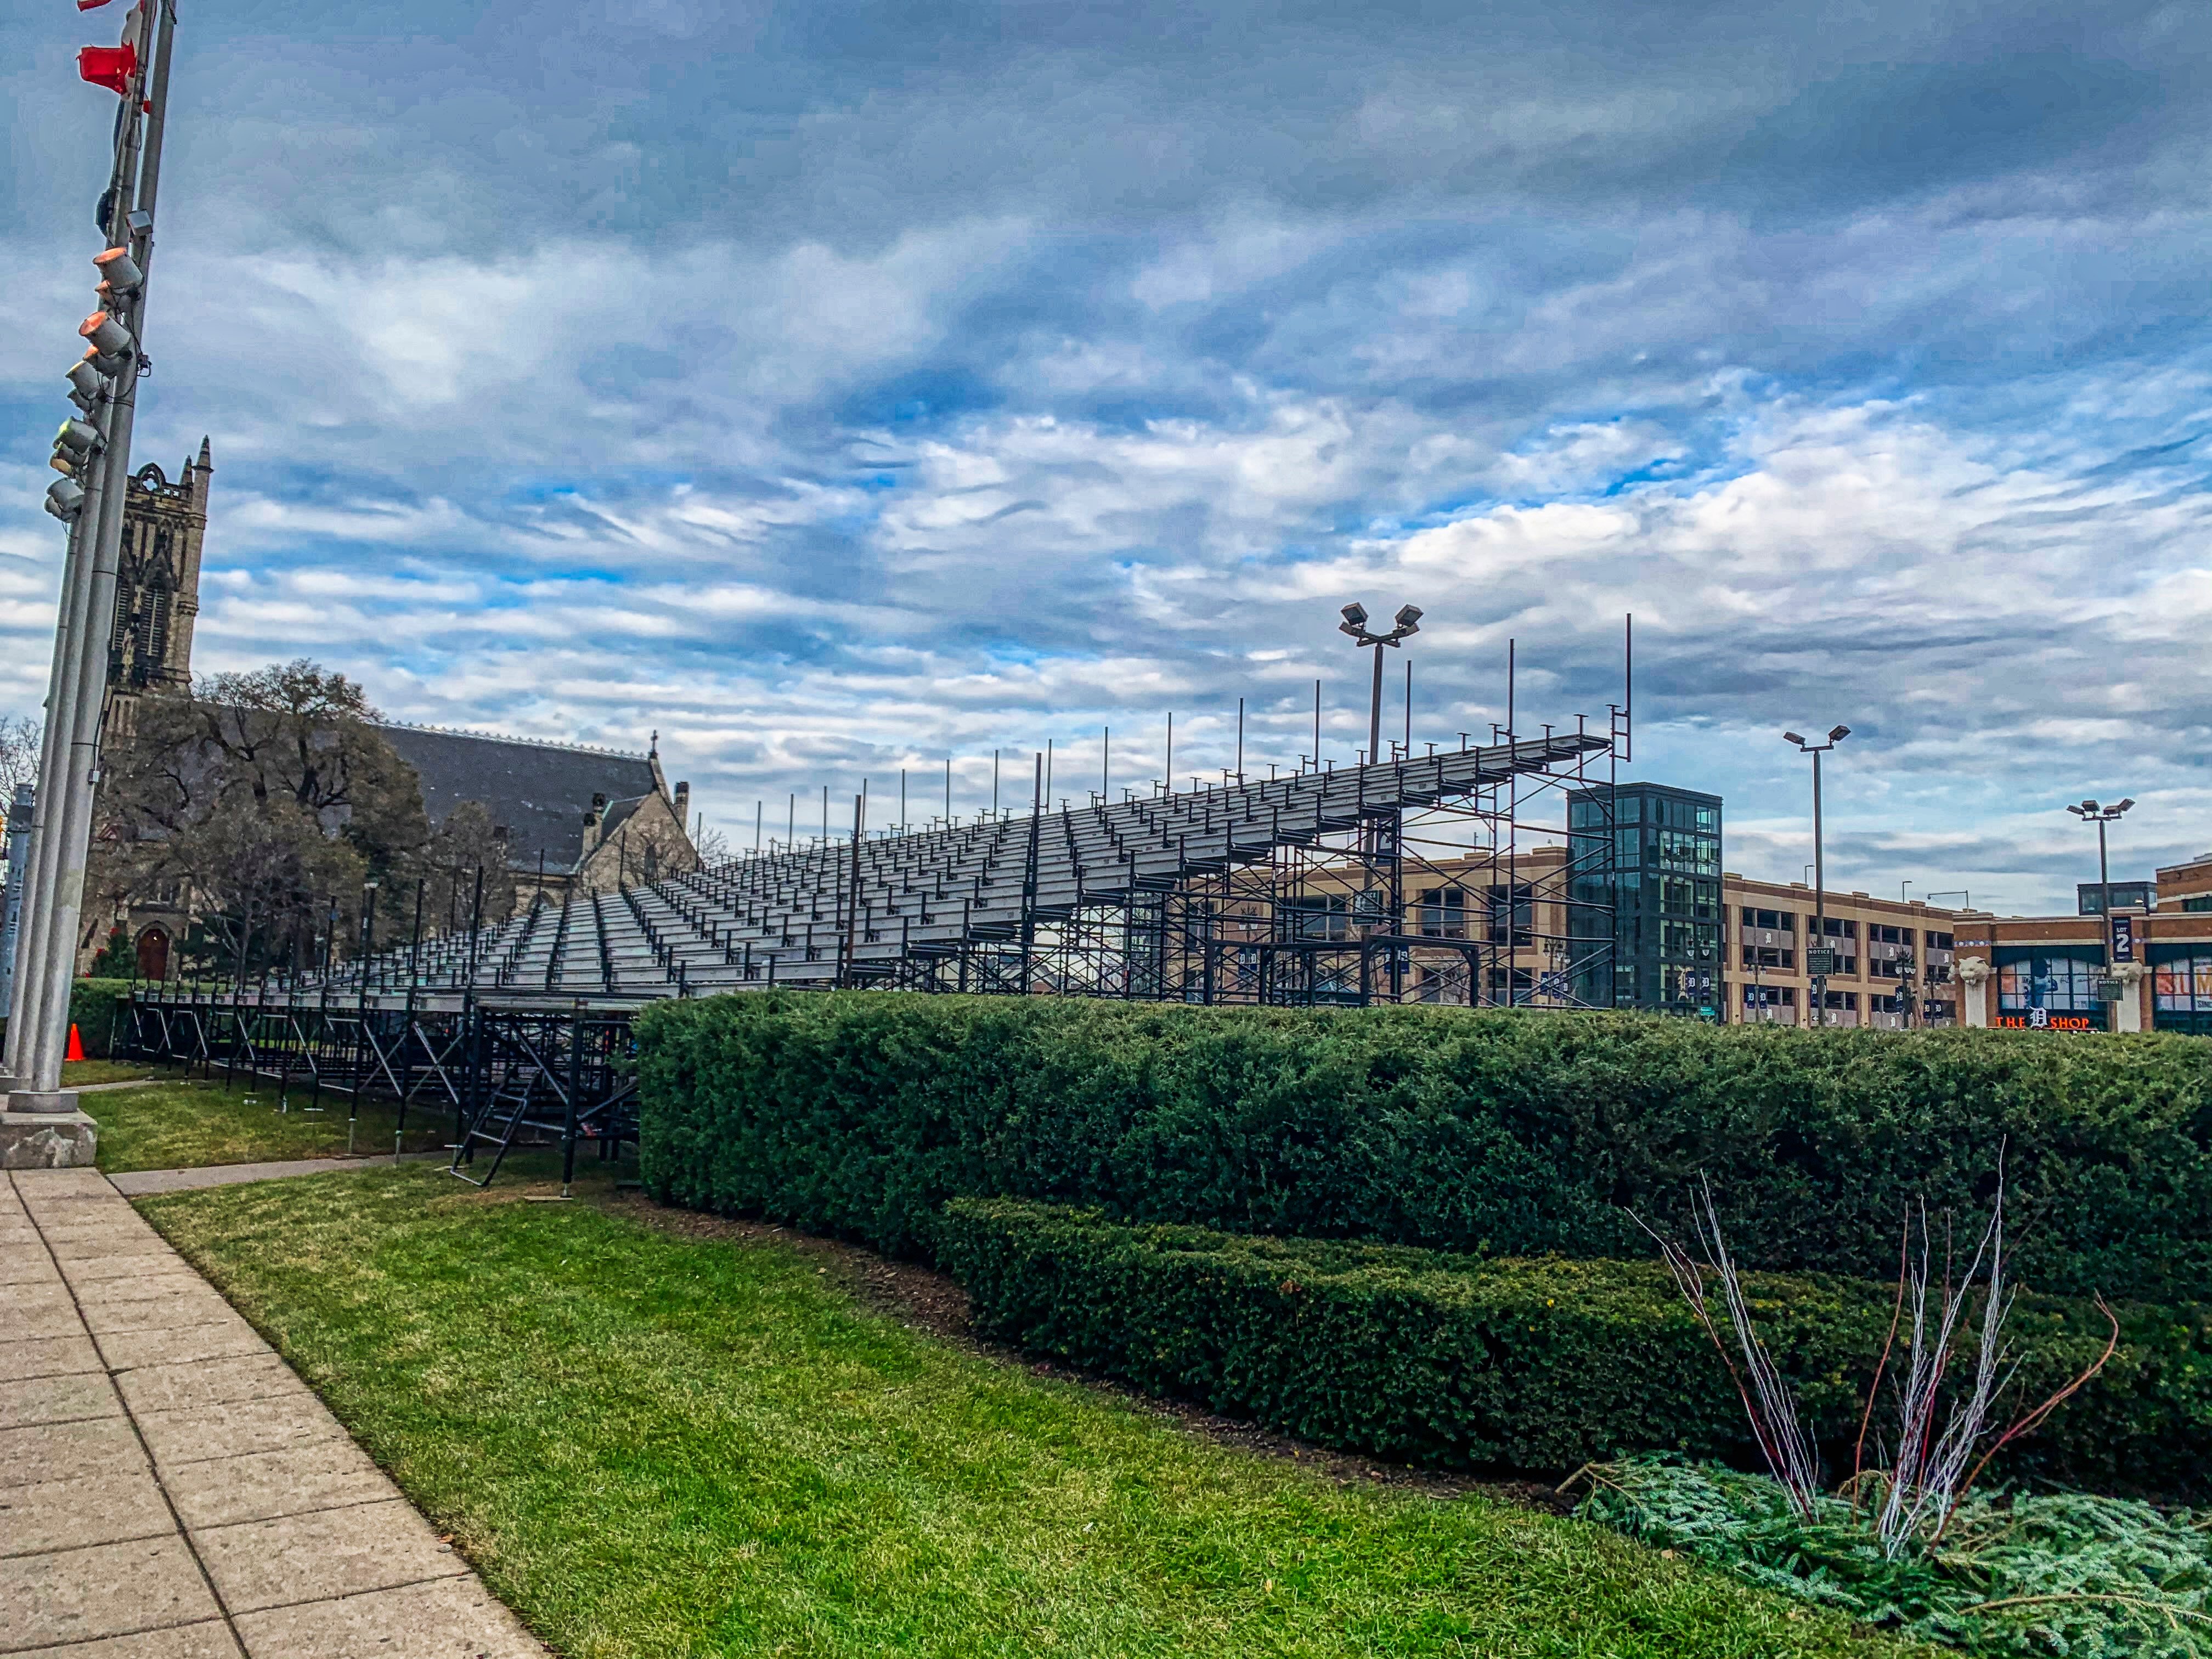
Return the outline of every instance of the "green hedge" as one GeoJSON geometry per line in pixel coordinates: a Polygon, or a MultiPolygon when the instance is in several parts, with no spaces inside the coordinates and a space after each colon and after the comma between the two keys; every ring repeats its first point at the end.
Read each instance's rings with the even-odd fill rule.
{"type": "Polygon", "coordinates": [[[1240,1232],[1360,1238],[1482,1254],[1642,1257],[1649,1249],[1626,1209],[1677,1222],[1686,1183],[1708,1171],[1739,1257],[1764,1267],[1888,1277],[1906,1204],[1971,1210],[1987,1202],[2004,1147],[2020,1268],[2038,1290],[2184,1302],[2204,1295],[2212,1265],[2212,1040],[2169,1036],[2071,1036],[1990,1031],[1887,1032],[1710,1026],[1644,1017],[1427,1010],[1213,1009],[1076,1000],[775,993],[657,1003],[638,1018],[645,1181],[659,1199],[718,1212],[757,1213],[925,1256],[946,1198],[1006,1195],[1092,1204],[1123,1218],[1182,1222],[1240,1232]]]}
{"type": "MultiPolygon", "coordinates": [[[[1555,1258],[1483,1260],[1397,1248],[1236,1236],[1180,1226],[1115,1224],[1091,1212],[1012,1200],[955,1200],[939,1238],[941,1258],[969,1291],[982,1332],[1226,1413],[1251,1417],[1324,1444],[1424,1463],[1554,1470],[1652,1448],[1745,1460],[1753,1455],[1742,1408],[1714,1349],[1656,1264],[1555,1258]]],[[[2124,1344],[2100,1376],[2008,1459],[2000,1478],[2037,1474],[2085,1484],[2193,1493],[2212,1489],[2212,1325],[2202,1306],[2179,1310],[2123,1304],[2124,1344]]],[[[1893,1305],[1892,1287],[1825,1276],[1751,1275],[1746,1289],[1764,1339],[1842,1471],[1893,1305]]],[[[2006,1328],[2024,1359],[2016,1391],[2039,1401],[2095,1358],[2110,1327],[2081,1302],[2024,1297],[2006,1328]]]]}
{"type": "MultiPolygon", "coordinates": [[[[109,1059],[111,1029],[118,1006],[128,1002],[131,982],[126,980],[78,978],[71,981],[70,1020],[77,1025],[86,1056],[89,1059],[109,1059]]],[[[0,1036],[4,1036],[8,1020],[0,1015],[0,1036]]]]}
{"type": "Polygon", "coordinates": [[[79,978],[71,982],[70,1019],[77,1025],[86,1056],[89,1059],[106,1059],[111,1057],[110,1040],[120,1008],[128,1003],[132,983],[129,980],[79,978]]]}

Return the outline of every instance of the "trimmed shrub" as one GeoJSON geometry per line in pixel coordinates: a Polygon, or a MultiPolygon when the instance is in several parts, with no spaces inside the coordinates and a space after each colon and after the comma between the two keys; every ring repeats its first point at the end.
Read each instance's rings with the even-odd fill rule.
{"type": "MultiPolygon", "coordinates": [[[[127,979],[77,978],[71,981],[70,1018],[78,1026],[85,1054],[88,1059],[110,1059],[110,1036],[118,1006],[128,1001],[131,984],[127,979]]],[[[0,1015],[0,1036],[4,1036],[8,1021],[0,1015]]]]}
{"type": "Polygon", "coordinates": [[[80,978],[71,981],[70,1018],[78,1027],[84,1050],[88,1059],[111,1059],[110,1038],[118,1017],[118,1010],[128,1003],[131,987],[129,979],[80,978]]]}
{"type": "MultiPolygon", "coordinates": [[[[1753,1462],[1744,1410],[1711,1344],[1656,1263],[1554,1258],[1485,1260],[1401,1248],[1237,1236],[1176,1225],[1121,1225],[1091,1212],[1012,1200],[958,1200],[948,1204],[939,1239],[941,1259],[969,1292],[979,1327],[988,1334],[1226,1413],[1252,1418],[1322,1443],[1420,1463],[1558,1470],[1651,1448],[1753,1462]]],[[[1996,1479],[2034,1474],[2095,1486],[2194,1492],[2212,1489],[2212,1327],[2203,1307],[2179,1310],[2124,1305],[2122,1346],[2100,1376],[2006,1459],[1996,1479]]],[[[1796,1390],[1810,1425],[1846,1474],[1863,1398],[1892,1316],[1893,1286],[1825,1276],[1752,1274],[1745,1287],[1764,1341],[1796,1390]]],[[[2023,1362],[2013,1391],[2032,1404],[2054,1390],[2100,1353],[2110,1328],[2091,1305],[2061,1298],[2022,1297],[2006,1328],[2023,1362]]]]}
{"type": "Polygon", "coordinates": [[[1686,1229],[1683,1194],[1698,1171],[1709,1173],[1739,1257],[1767,1267],[1888,1278],[1906,1205],[1972,1212],[1988,1202],[2003,1150],[2017,1268],[2038,1290],[2185,1302],[2212,1283],[2212,1041],[2170,1035],[2069,1036],[1969,1030],[1893,1033],[1709,1025],[1647,1017],[1439,1010],[1220,1009],[1079,1000],[785,993],[658,1002],[638,1017],[644,1180],[660,1200],[726,1212],[761,1214],[925,1256],[948,1197],[1007,1195],[1094,1205],[1117,1218],[1180,1222],[1239,1232],[1364,1239],[1483,1255],[1641,1257],[1649,1249],[1626,1210],[1686,1229]]]}

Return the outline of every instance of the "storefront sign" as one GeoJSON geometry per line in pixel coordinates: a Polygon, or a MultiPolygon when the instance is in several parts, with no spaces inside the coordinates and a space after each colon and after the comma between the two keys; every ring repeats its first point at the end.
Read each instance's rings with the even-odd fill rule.
{"type": "Polygon", "coordinates": [[[2136,961],[2133,915],[2115,914],[2108,918],[2111,937],[2111,960],[2115,963],[2131,963],[2136,961]]]}
{"type": "Polygon", "coordinates": [[[1999,1014],[1990,1023],[1996,1029],[2048,1030],[2064,1032],[2088,1032],[2104,1030],[2103,1023],[2092,1016],[2057,1014],[2037,1007],[2022,1014],[1999,1014]]]}

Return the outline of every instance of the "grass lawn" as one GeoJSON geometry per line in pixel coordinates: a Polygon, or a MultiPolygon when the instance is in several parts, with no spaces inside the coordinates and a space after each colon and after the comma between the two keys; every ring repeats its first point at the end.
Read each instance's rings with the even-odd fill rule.
{"type": "Polygon", "coordinates": [[[143,1209],[266,1333],[507,1602],[568,1659],[712,1655],[934,1656],[1571,1655],[1638,1656],[1904,1654],[1902,1646],[1589,1526],[1490,1503],[1339,1482],[1295,1463],[1218,1444],[1111,1395],[975,1355],[872,1310],[805,1251],[770,1240],[692,1237],[606,1207],[607,1178],[596,1164],[575,1203],[535,1202],[520,1182],[480,1194],[420,1165],[160,1196],[143,1209]]]}
{"type": "MultiPolygon", "coordinates": [[[[321,1113],[308,1113],[309,1090],[295,1081],[286,1113],[277,1111],[277,1090],[273,1079],[239,1080],[226,1086],[219,1068],[210,1079],[185,1079],[176,1067],[165,1067],[155,1082],[142,1087],[100,1091],[82,1095],[79,1104],[99,1125],[97,1165],[106,1173],[343,1155],[348,1148],[348,1100],[342,1095],[325,1094],[321,1113]]],[[[357,1152],[388,1154],[394,1150],[395,1111],[390,1102],[364,1102],[353,1140],[357,1152]]],[[[410,1109],[405,1150],[429,1150],[452,1140],[452,1116],[417,1108],[410,1109]]],[[[125,1076],[145,1076],[152,1066],[123,1068],[125,1076]]]]}

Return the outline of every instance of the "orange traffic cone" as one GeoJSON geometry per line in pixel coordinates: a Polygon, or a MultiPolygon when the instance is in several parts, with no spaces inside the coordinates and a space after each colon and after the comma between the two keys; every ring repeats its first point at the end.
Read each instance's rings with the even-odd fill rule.
{"type": "Polygon", "coordinates": [[[70,1029],[65,1060],[71,1061],[81,1061],[86,1058],[77,1025],[73,1021],[70,1029]]]}

